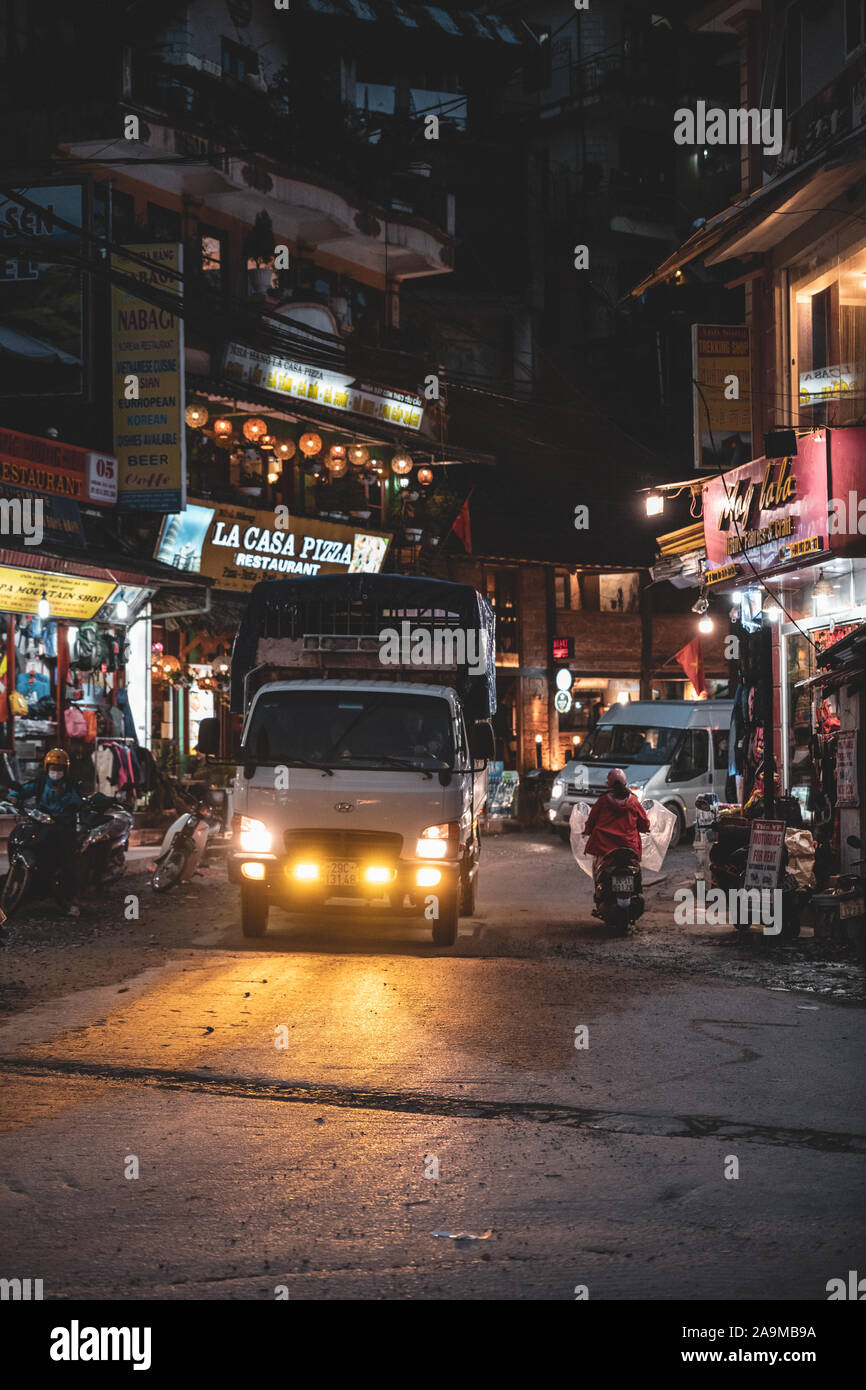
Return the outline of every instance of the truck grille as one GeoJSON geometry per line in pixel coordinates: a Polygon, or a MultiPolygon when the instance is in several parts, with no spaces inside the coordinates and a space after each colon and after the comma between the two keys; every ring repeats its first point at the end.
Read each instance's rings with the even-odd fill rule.
{"type": "Polygon", "coordinates": [[[370,857],[382,857],[393,861],[399,857],[404,838],[396,833],[385,832],[345,831],[328,828],[319,830],[286,831],[284,835],[284,846],[287,853],[313,854],[323,858],[342,859],[358,859],[370,857]]]}

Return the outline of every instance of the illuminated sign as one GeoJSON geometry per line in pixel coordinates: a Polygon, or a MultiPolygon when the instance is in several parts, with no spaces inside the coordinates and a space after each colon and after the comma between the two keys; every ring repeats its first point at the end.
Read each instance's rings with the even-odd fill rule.
{"type": "Polygon", "coordinates": [[[555,707],[558,713],[565,714],[571,710],[573,701],[571,694],[567,691],[561,689],[556,692],[554,700],[555,707]]]}
{"type": "Polygon", "coordinates": [[[360,381],[352,377],[302,363],[268,355],[243,345],[232,343],[226,349],[224,369],[226,375],[246,384],[257,386],[276,394],[337,410],[346,411],[413,430],[420,430],[425,404],[419,395],[360,381]]]}
{"type": "Polygon", "coordinates": [[[554,662],[563,662],[571,660],[574,654],[574,637],[554,637],[552,640],[552,656],[554,662]]]}
{"type": "Polygon", "coordinates": [[[214,578],[217,588],[247,590],[260,580],[288,575],[308,575],[359,572],[377,573],[381,569],[390,540],[389,535],[328,522],[287,517],[283,527],[281,513],[221,505],[215,506],[191,500],[184,512],[166,518],[155,558],[180,570],[198,573],[214,578]]]}
{"type": "Polygon", "coordinates": [[[113,505],[117,500],[117,461],[113,457],[68,444],[0,427],[0,484],[96,505],[113,505]]]}
{"type": "Polygon", "coordinates": [[[706,585],[710,585],[736,578],[739,571],[736,565],[731,564],[714,570],[708,570],[704,572],[703,580],[706,585]]]}
{"type": "MultiPolygon", "coordinates": [[[[114,412],[114,443],[119,462],[120,505],[127,509],[174,512],[186,506],[185,425],[183,417],[184,374],[183,319],[115,285],[111,290],[112,360],[114,412]],[[128,380],[135,379],[135,395],[129,398],[128,380]]],[[[126,248],[146,258],[152,264],[144,266],[121,255],[112,257],[112,269],[177,297],[178,289],[177,273],[182,267],[182,246],[175,244],[145,244],[126,248]]]]}
{"type": "Polygon", "coordinates": [[[826,437],[814,439],[808,434],[798,441],[797,456],[773,460],[760,458],[703,483],[706,562],[709,571],[725,568],[745,552],[758,569],[768,569],[791,555],[793,546],[812,541],[826,532],[828,511],[827,461],[826,437]]]}
{"type": "Polygon", "coordinates": [[[800,374],[799,383],[799,401],[801,405],[811,406],[837,399],[844,395],[858,390],[859,377],[851,364],[819,368],[800,374]]]}
{"type": "Polygon", "coordinates": [[[49,603],[52,618],[84,620],[93,618],[117,587],[113,581],[103,581],[71,575],[59,575],[36,570],[1,567],[0,572],[0,585],[4,610],[16,613],[34,614],[43,594],[49,603]]]}

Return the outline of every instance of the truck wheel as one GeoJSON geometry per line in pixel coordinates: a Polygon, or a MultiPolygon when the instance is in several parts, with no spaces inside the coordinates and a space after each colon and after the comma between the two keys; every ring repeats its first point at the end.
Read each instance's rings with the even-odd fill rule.
{"type": "Polygon", "coordinates": [[[456,942],[458,931],[458,901],[456,893],[453,897],[441,897],[439,903],[439,917],[432,922],[433,943],[438,946],[451,946],[456,942]]]}
{"type": "Polygon", "coordinates": [[[461,877],[459,911],[459,916],[471,917],[475,915],[476,907],[476,894],[477,872],[475,876],[465,878],[461,877]]]}
{"type": "Polygon", "coordinates": [[[260,890],[252,888],[241,887],[241,918],[243,935],[247,937],[262,937],[266,934],[269,910],[269,904],[266,895],[260,890]]]}
{"type": "Polygon", "coordinates": [[[558,825],[554,827],[555,832],[564,844],[570,844],[570,827],[567,825],[558,825]]]}

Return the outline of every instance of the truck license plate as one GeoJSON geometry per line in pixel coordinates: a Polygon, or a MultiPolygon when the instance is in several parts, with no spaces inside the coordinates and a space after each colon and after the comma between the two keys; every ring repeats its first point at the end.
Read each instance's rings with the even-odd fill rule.
{"type": "Polygon", "coordinates": [[[358,866],[356,861],[328,861],[326,881],[328,886],[351,886],[357,884],[357,872],[358,866]]]}
{"type": "Polygon", "coordinates": [[[840,903],[839,912],[840,919],[862,915],[864,911],[864,905],[863,900],[848,900],[840,903]]]}
{"type": "Polygon", "coordinates": [[[632,892],[633,881],[630,876],[614,876],[612,880],[613,891],[619,893],[632,892]]]}

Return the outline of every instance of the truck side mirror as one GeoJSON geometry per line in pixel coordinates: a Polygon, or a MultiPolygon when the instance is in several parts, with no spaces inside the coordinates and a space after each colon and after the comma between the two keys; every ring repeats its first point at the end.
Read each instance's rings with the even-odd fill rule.
{"type": "Polygon", "coordinates": [[[470,734],[470,750],[474,761],[478,760],[482,762],[495,758],[495,742],[492,727],[488,721],[476,720],[473,725],[470,734]]]}
{"type": "Polygon", "coordinates": [[[220,720],[215,717],[209,717],[201,720],[199,724],[197,747],[198,753],[206,757],[218,755],[220,742],[220,720]]]}

